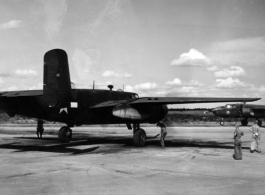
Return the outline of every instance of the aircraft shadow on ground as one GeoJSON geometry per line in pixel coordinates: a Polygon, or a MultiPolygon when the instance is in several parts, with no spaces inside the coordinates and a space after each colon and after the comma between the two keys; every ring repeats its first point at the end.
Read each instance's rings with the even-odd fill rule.
{"type": "MultiPolygon", "coordinates": [[[[39,139],[31,137],[14,137],[18,140],[14,143],[4,144],[0,145],[0,149],[10,149],[17,150],[14,152],[25,152],[32,151],[45,152],[60,153],[74,155],[79,155],[92,153],[117,153],[126,150],[134,149],[135,147],[133,144],[132,138],[127,136],[123,137],[107,136],[104,137],[100,136],[78,136],[80,137],[73,138],[71,143],[62,144],[64,143],[59,143],[57,137],[51,138],[52,137],[47,138],[39,139]],[[116,144],[120,146],[118,147],[109,146],[109,148],[103,145],[107,145],[109,144],[116,144]],[[74,148],[80,146],[88,146],[89,148],[84,149],[74,148]],[[99,149],[102,148],[102,144],[104,149],[103,150],[99,149]],[[26,140],[30,140],[28,144],[26,140]],[[21,142],[18,141],[21,140],[21,142]]],[[[179,148],[183,147],[190,148],[199,148],[222,149],[234,149],[233,141],[224,142],[212,141],[200,139],[193,139],[171,138],[165,141],[166,147],[171,148],[179,148]]],[[[147,142],[146,147],[150,147],[155,148],[155,147],[160,148],[160,141],[158,138],[154,140],[155,137],[149,137],[147,142]]],[[[249,147],[241,147],[244,149],[249,149],[249,147]]]]}

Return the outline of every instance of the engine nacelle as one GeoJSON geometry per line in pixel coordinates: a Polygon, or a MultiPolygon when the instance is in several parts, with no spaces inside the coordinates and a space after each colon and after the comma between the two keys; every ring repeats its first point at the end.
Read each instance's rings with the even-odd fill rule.
{"type": "Polygon", "coordinates": [[[166,105],[143,105],[145,106],[138,105],[133,107],[129,105],[122,105],[114,108],[112,111],[113,116],[128,120],[141,122],[156,123],[161,120],[167,115],[168,109],[166,105]]]}
{"type": "Polygon", "coordinates": [[[246,117],[244,118],[249,117],[253,117],[254,115],[254,114],[253,110],[247,107],[242,107],[242,117],[246,117]]]}
{"type": "Polygon", "coordinates": [[[121,105],[123,106],[118,106],[113,109],[112,114],[117,117],[125,119],[139,120],[143,120],[148,118],[150,115],[150,114],[138,111],[138,110],[128,105],[121,105]]]}

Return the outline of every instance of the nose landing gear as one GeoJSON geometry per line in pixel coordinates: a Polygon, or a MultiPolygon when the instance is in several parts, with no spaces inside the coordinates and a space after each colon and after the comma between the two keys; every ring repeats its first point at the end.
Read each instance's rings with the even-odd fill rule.
{"type": "Polygon", "coordinates": [[[223,126],[224,126],[225,123],[223,117],[220,122],[220,125],[223,126]]]}

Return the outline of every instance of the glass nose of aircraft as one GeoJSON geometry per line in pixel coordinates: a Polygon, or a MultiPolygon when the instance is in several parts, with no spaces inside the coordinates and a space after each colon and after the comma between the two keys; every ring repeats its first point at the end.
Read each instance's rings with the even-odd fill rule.
{"type": "Polygon", "coordinates": [[[224,107],[217,107],[215,108],[214,108],[210,111],[212,112],[216,115],[218,115],[218,114],[222,109],[224,107]]]}

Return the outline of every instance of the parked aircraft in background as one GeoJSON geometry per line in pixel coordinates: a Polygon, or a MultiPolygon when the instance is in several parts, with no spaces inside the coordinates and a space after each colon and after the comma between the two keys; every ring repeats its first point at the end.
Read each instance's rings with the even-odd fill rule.
{"type": "Polygon", "coordinates": [[[259,100],[261,98],[218,98],[196,97],[147,97],[139,98],[136,93],[117,91],[112,90],[113,86],[109,86],[110,90],[88,89],[71,89],[71,83],[67,55],[65,51],[60,49],[54,49],[47,52],[44,56],[44,67],[43,90],[22,91],[0,92],[0,108],[10,116],[21,115],[38,119],[64,123],[67,124],[59,129],[58,137],[60,141],[66,143],[70,141],[72,137],[72,127],[87,124],[126,124],[128,129],[133,129],[133,141],[136,146],[144,146],[146,142],[146,133],[139,125],[143,123],[149,123],[154,124],[160,121],[166,116],[168,111],[167,104],[207,103],[220,102],[246,102],[259,100]]]}
{"type": "Polygon", "coordinates": [[[265,117],[265,105],[244,104],[243,104],[227,104],[227,105],[215,108],[210,110],[212,112],[217,116],[223,117],[222,118],[219,124],[223,126],[225,122],[224,123],[224,118],[243,118],[241,121],[242,126],[246,126],[248,123],[248,118],[254,118],[258,120],[258,125],[260,126],[262,125],[262,121],[259,119],[265,117]]]}

